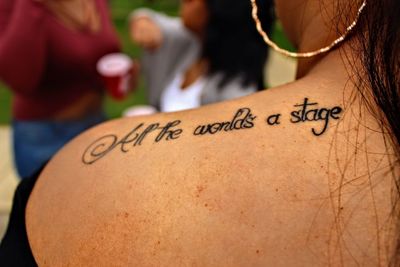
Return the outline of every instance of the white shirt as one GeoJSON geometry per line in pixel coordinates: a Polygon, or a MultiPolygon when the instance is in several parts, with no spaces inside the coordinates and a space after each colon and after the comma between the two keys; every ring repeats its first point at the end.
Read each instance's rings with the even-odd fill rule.
{"type": "Polygon", "coordinates": [[[201,105],[201,96],[203,89],[205,85],[205,79],[202,77],[198,78],[196,81],[186,88],[182,90],[181,86],[183,82],[183,75],[177,75],[174,79],[165,89],[162,94],[161,99],[160,106],[161,112],[171,112],[184,110],[196,108],[201,105]]]}

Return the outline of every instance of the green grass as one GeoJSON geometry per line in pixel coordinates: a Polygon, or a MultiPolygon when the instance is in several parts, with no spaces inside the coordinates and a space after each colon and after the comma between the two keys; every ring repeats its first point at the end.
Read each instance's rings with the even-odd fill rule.
{"type": "MultiPolygon", "coordinates": [[[[179,0],[111,0],[111,9],[112,17],[123,46],[123,51],[135,59],[140,58],[140,49],[131,43],[129,39],[127,19],[131,10],[141,7],[147,7],[164,12],[170,15],[177,15],[178,11],[179,0]]],[[[123,110],[130,106],[142,104],[146,103],[144,84],[141,81],[136,91],[123,101],[116,101],[108,97],[105,99],[104,107],[108,117],[113,118],[120,117],[123,110]]],[[[11,93],[5,86],[0,84],[0,124],[9,124],[11,120],[11,93]]],[[[283,34],[278,23],[275,32],[274,30],[273,39],[279,44],[288,49],[293,49],[283,34]]]]}
{"type": "Polygon", "coordinates": [[[10,122],[11,118],[11,94],[6,88],[4,85],[0,84],[0,124],[7,124],[10,122]]]}

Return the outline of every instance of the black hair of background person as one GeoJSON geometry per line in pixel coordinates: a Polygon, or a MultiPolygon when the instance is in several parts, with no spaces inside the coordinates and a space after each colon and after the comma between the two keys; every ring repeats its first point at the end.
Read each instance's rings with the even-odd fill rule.
{"type": "MultiPolygon", "coordinates": [[[[268,56],[268,48],[257,31],[251,13],[251,4],[249,0],[206,0],[209,14],[209,18],[204,39],[202,57],[209,60],[209,67],[208,74],[223,73],[224,77],[219,86],[223,86],[238,75],[244,76],[243,86],[247,86],[251,84],[257,84],[259,90],[264,89],[264,66],[268,56]]],[[[266,32],[271,33],[275,21],[274,4],[273,0],[258,0],[259,10],[259,17],[266,32]]]]}

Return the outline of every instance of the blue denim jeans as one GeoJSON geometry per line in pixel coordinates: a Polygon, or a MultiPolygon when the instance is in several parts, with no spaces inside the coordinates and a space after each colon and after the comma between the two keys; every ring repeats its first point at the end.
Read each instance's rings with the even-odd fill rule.
{"type": "Polygon", "coordinates": [[[57,121],[14,121],[12,125],[13,131],[13,144],[15,165],[20,178],[23,179],[32,175],[44,164],[62,147],[68,142],[82,132],[91,127],[106,120],[104,114],[100,113],[78,120],[65,121],[61,122],[57,121]]]}

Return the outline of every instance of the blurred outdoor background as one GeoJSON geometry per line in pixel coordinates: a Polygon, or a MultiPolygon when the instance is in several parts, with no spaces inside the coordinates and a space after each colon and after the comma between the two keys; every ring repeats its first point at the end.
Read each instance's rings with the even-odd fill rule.
{"type": "MultiPolygon", "coordinates": [[[[2,237],[8,220],[8,216],[11,206],[13,193],[18,183],[13,164],[13,159],[11,144],[11,131],[9,125],[11,121],[11,93],[5,86],[0,83],[0,240],[2,237]]],[[[165,13],[169,15],[178,15],[178,8],[180,0],[110,0],[112,18],[123,46],[123,51],[135,59],[140,59],[140,49],[130,41],[127,19],[131,11],[140,7],[148,7],[165,13]]],[[[292,60],[284,58],[275,53],[271,53],[266,69],[267,75],[266,87],[279,85],[294,79],[295,67],[296,63],[292,60]]],[[[144,83],[141,81],[136,91],[123,101],[115,101],[108,96],[104,104],[106,113],[109,118],[121,117],[122,112],[129,107],[137,105],[146,104],[144,83]]],[[[280,46],[292,50],[292,48],[282,32],[281,28],[277,22],[272,37],[280,46]]]]}
{"type": "MultiPolygon", "coordinates": [[[[127,20],[128,15],[133,9],[141,7],[148,7],[165,13],[169,15],[178,15],[178,8],[180,0],[111,0],[110,2],[113,20],[123,45],[123,51],[135,59],[140,58],[140,49],[131,42],[129,38],[129,32],[127,20]]],[[[123,110],[124,110],[128,107],[146,103],[144,87],[142,81],[137,91],[125,100],[117,102],[108,97],[105,102],[105,109],[108,117],[113,118],[120,117],[123,110]]],[[[0,84],[0,125],[8,124],[10,122],[11,114],[11,95],[10,91],[6,89],[4,85],[0,84]]],[[[282,32],[281,28],[278,23],[273,34],[273,40],[285,48],[292,49],[289,43],[282,32]]]]}
{"type": "MultiPolygon", "coordinates": [[[[129,38],[129,30],[127,20],[130,12],[134,9],[140,7],[147,7],[164,12],[170,15],[178,15],[178,10],[179,0],[110,0],[113,21],[123,45],[124,52],[136,59],[140,57],[140,52],[139,48],[132,44],[129,38]]],[[[136,93],[130,95],[130,97],[123,101],[117,102],[108,97],[105,103],[105,108],[108,116],[112,118],[119,117],[125,108],[138,104],[144,104],[145,102],[144,88],[142,82],[136,92],[136,93]]],[[[5,88],[5,86],[0,84],[0,125],[8,124],[10,122],[11,114],[11,92],[5,88]]]]}

